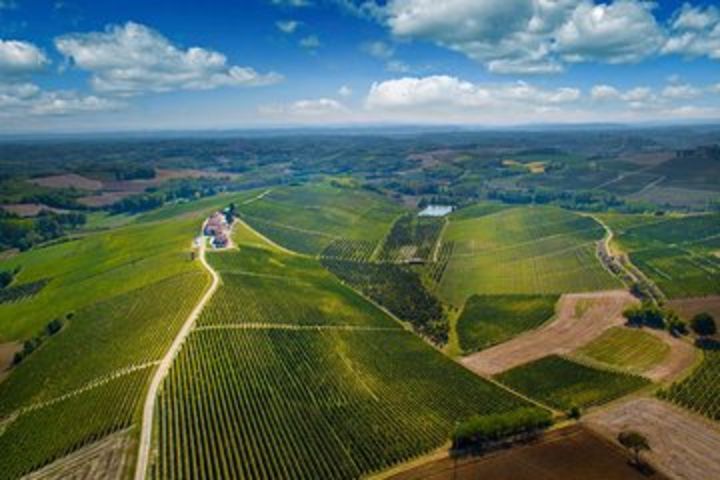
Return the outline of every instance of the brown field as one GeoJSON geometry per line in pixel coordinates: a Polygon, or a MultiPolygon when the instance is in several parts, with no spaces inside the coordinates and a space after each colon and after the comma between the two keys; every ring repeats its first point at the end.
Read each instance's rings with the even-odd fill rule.
{"type": "Polygon", "coordinates": [[[695,363],[698,357],[699,351],[690,343],[678,338],[672,336],[665,331],[646,329],[647,332],[657,337],[670,346],[670,351],[666,358],[646,372],[642,374],[654,382],[671,382],[676,380],[683,376],[695,363]]]}
{"type": "Polygon", "coordinates": [[[0,208],[6,211],[21,217],[33,217],[38,215],[41,211],[46,210],[59,213],[66,212],[66,210],[59,209],[42,204],[34,203],[29,203],[25,204],[10,204],[0,205],[0,208]]]}
{"type": "Polygon", "coordinates": [[[554,320],[535,330],[524,333],[509,341],[463,358],[461,362],[468,368],[483,375],[495,375],[512,368],[541,358],[551,354],[567,354],[585,345],[613,326],[623,325],[625,321],[621,311],[638,301],[626,291],[611,291],[563,295],[558,303],[556,316],[554,320]]]}
{"type": "Polygon", "coordinates": [[[22,349],[22,345],[20,343],[12,342],[6,343],[0,343],[0,381],[2,381],[9,372],[10,367],[15,353],[22,349]]]}
{"type": "Polygon", "coordinates": [[[126,191],[128,192],[104,192],[100,194],[87,196],[79,198],[77,202],[89,207],[102,207],[110,205],[124,198],[134,194],[137,192],[126,191]]]}
{"type": "Polygon", "coordinates": [[[684,319],[689,320],[695,315],[702,312],[706,312],[711,314],[720,322],[720,295],[701,297],[692,298],[676,299],[668,302],[668,306],[679,314],[684,319]]]}
{"type": "Polygon", "coordinates": [[[88,178],[75,174],[64,174],[31,179],[30,182],[38,185],[53,188],[69,188],[74,187],[83,190],[96,191],[103,188],[103,183],[99,181],[88,178]]]}
{"type": "Polygon", "coordinates": [[[615,438],[620,430],[631,429],[639,431],[647,437],[652,450],[644,456],[657,468],[674,478],[688,480],[707,480],[720,478],[720,427],[705,418],[698,417],[668,403],[653,398],[640,398],[617,403],[604,410],[587,415],[583,420],[589,427],[610,438],[615,438]]]}
{"type": "Polygon", "coordinates": [[[640,165],[649,166],[658,165],[675,157],[675,152],[670,150],[665,151],[651,152],[639,152],[621,156],[619,160],[630,162],[640,165]]]}
{"type": "Polygon", "coordinates": [[[444,458],[389,477],[395,480],[412,480],[417,479],[440,480],[617,480],[665,479],[661,474],[644,475],[629,465],[628,458],[621,449],[581,427],[574,426],[548,433],[541,439],[529,444],[481,456],[458,459],[444,458]]]}
{"type": "Polygon", "coordinates": [[[118,480],[128,477],[128,469],[131,465],[130,458],[135,443],[129,430],[115,433],[103,439],[54,462],[39,470],[23,477],[23,480],[93,480],[97,479],[110,480],[118,480]]]}

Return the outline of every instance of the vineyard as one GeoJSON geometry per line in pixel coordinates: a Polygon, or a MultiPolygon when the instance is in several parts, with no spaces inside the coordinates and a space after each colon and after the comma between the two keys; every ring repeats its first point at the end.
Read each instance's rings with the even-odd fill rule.
{"type": "Polygon", "coordinates": [[[447,324],[445,320],[442,305],[424,286],[418,274],[413,271],[394,264],[383,264],[361,263],[327,259],[323,259],[323,265],[340,279],[359,290],[401,319],[410,323],[421,333],[428,336],[438,343],[444,343],[447,339],[447,324]]]}
{"type": "Polygon", "coordinates": [[[35,295],[43,289],[48,282],[46,279],[35,281],[19,285],[6,287],[0,290],[0,304],[5,303],[12,303],[24,300],[35,295]]]}
{"type": "Polygon", "coordinates": [[[720,420],[720,350],[705,349],[702,364],[687,378],[658,393],[661,398],[668,400],[692,411],[708,417],[714,420],[720,420]]]}
{"type": "Polygon", "coordinates": [[[638,376],[590,367],[556,355],[552,355],[512,369],[497,376],[498,380],[516,390],[554,407],[565,410],[574,406],[587,407],[599,405],[620,397],[649,384],[647,380],[638,376]]]}
{"type": "Polygon", "coordinates": [[[474,294],[482,295],[499,294],[552,294],[610,289],[618,287],[620,283],[603,268],[596,255],[596,242],[604,236],[603,227],[591,219],[558,209],[545,207],[524,207],[504,210],[477,218],[455,221],[453,216],[442,241],[454,241],[452,255],[439,285],[438,294],[443,300],[458,307],[462,306],[467,298],[474,294]]]}
{"type": "Polygon", "coordinates": [[[431,261],[435,246],[445,224],[445,218],[427,217],[422,217],[409,213],[403,215],[396,220],[385,239],[379,254],[379,261],[402,263],[412,261],[431,261]]]}
{"type": "Polygon", "coordinates": [[[360,240],[351,240],[337,239],[330,243],[323,251],[321,255],[323,258],[336,259],[340,259],[358,262],[369,262],[377,246],[376,242],[360,240]]]}
{"type": "Polygon", "coordinates": [[[538,327],[553,316],[559,296],[555,295],[510,295],[488,296],[471,296],[466,303],[457,323],[457,329],[461,349],[465,352],[477,351],[505,341],[525,331],[538,327]]]}
{"type": "Polygon", "coordinates": [[[612,327],[595,340],[575,352],[577,356],[599,362],[616,368],[628,370],[637,373],[643,373],[653,366],[661,362],[670,352],[670,347],[660,339],[651,334],[638,329],[623,327],[612,327]]]}
{"type": "Polygon", "coordinates": [[[320,332],[280,330],[233,330],[198,331],[192,335],[176,362],[161,395],[157,425],[160,450],[152,470],[153,478],[356,478],[427,452],[446,441],[455,421],[472,415],[511,411],[527,404],[471,374],[406,332],[325,330],[320,332]]]}
{"type": "Polygon", "coordinates": [[[138,419],[140,401],[152,368],[145,368],[119,377],[101,385],[80,393],[20,414],[17,418],[6,419],[0,426],[0,470],[3,478],[18,478],[74,451],[84,446],[99,440],[112,433],[127,428],[138,419]]]}

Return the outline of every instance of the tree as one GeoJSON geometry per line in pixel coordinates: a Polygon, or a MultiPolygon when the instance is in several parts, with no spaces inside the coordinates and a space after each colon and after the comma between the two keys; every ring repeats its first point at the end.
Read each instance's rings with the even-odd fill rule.
{"type": "Polygon", "coordinates": [[[618,440],[621,445],[632,452],[634,457],[634,462],[636,465],[640,465],[640,453],[643,451],[648,451],[651,449],[647,438],[639,432],[630,430],[631,431],[623,431],[618,434],[618,440]]]}
{"type": "Polygon", "coordinates": [[[691,322],[691,327],[693,331],[697,334],[701,336],[710,336],[714,335],[717,331],[716,323],[713,317],[708,313],[704,312],[698,314],[694,316],[691,322]]]}

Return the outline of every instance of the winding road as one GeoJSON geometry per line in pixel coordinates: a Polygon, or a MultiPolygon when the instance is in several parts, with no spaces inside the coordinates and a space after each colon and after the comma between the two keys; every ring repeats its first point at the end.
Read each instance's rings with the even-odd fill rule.
{"type": "Polygon", "coordinates": [[[152,437],[153,418],[156,402],[161,385],[167,374],[184,341],[191,332],[197,319],[205,306],[217,289],[220,283],[220,278],[216,271],[207,263],[205,254],[207,241],[203,236],[199,246],[199,258],[202,265],[211,274],[212,282],[209,288],[204,294],[186,320],[171,346],[165,355],[161,360],[149,386],[143,409],[141,432],[134,480],[145,480],[148,466],[152,437]]]}

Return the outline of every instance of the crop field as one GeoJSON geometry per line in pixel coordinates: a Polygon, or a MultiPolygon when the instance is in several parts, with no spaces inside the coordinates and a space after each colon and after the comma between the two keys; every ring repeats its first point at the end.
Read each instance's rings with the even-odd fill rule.
{"type": "Polygon", "coordinates": [[[605,219],[615,232],[619,248],[628,253],[632,262],[639,268],[670,298],[702,296],[720,293],[720,259],[715,254],[720,243],[720,214],[679,217],[656,218],[652,222],[645,216],[609,216],[605,219]]]}
{"type": "Polygon", "coordinates": [[[703,350],[704,357],[700,366],[686,379],[673,385],[659,394],[660,398],[668,400],[687,409],[715,420],[720,420],[720,350],[703,350]]]}
{"type": "Polygon", "coordinates": [[[395,219],[402,211],[400,207],[377,195],[357,189],[335,187],[323,184],[309,186],[278,188],[254,202],[238,206],[241,217],[258,231],[279,244],[291,250],[312,255],[320,254],[323,250],[336,240],[359,240],[375,244],[382,239],[395,219]]]}
{"type": "Polygon", "coordinates": [[[643,373],[664,360],[670,352],[670,347],[657,337],[640,329],[624,327],[613,327],[605,332],[598,338],[589,344],[576,351],[577,356],[599,362],[616,368],[630,371],[638,374],[643,373]]]}
{"type": "Polygon", "coordinates": [[[455,421],[471,414],[507,411],[522,406],[523,402],[457,366],[407,332],[329,330],[325,331],[255,330],[199,331],[193,334],[175,364],[161,396],[158,423],[159,453],[154,472],[156,478],[354,478],[411,458],[439,446],[445,441],[455,421]]]}
{"type": "Polygon", "coordinates": [[[590,367],[556,355],[552,355],[530,363],[520,366],[499,375],[495,378],[516,390],[556,408],[566,410],[574,406],[587,407],[599,405],[620,397],[649,384],[647,380],[638,376],[590,367]]]}
{"type": "Polygon", "coordinates": [[[426,260],[431,260],[437,242],[445,224],[445,219],[433,217],[421,217],[411,214],[404,214],[393,225],[384,241],[378,257],[379,261],[396,262],[406,262],[413,259],[426,260]]]}
{"type": "Polygon", "coordinates": [[[456,221],[453,216],[442,241],[452,241],[454,245],[453,252],[438,289],[440,297],[452,305],[461,306],[468,297],[474,294],[550,294],[611,289],[621,284],[603,268],[596,255],[596,242],[604,236],[604,229],[592,219],[559,209],[546,207],[526,207],[503,210],[489,215],[456,221]]]}
{"type": "Polygon", "coordinates": [[[475,295],[469,298],[457,322],[457,330],[461,349],[465,352],[477,351],[505,341],[525,331],[538,327],[553,316],[559,296],[555,295],[509,295],[479,296],[475,295]]]}
{"type": "Polygon", "coordinates": [[[18,478],[78,449],[103,438],[112,433],[127,428],[137,420],[140,402],[151,368],[146,368],[113,379],[104,384],[23,413],[6,421],[0,434],[0,470],[3,478],[18,478]]]}

